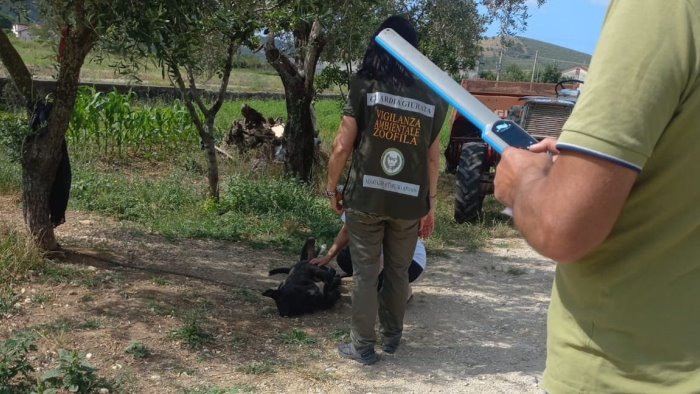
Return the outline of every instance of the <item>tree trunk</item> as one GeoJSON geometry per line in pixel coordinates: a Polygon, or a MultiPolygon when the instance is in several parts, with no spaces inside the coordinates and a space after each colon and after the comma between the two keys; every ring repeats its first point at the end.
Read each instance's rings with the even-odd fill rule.
{"type": "Polygon", "coordinates": [[[215,128],[214,123],[216,115],[222,104],[225,90],[228,83],[228,75],[230,75],[230,69],[223,79],[222,84],[217,101],[211,109],[207,109],[198,94],[196,88],[194,76],[191,70],[188,71],[189,89],[186,84],[179,66],[174,60],[168,66],[175,85],[179,90],[188,111],[197,131],[201,141],[201,146],[204,153],[208,168],[207,178],[209,186],[209,197],[213,200],[218,202],[220,197],[219,189],[218,185],[219,181],[219,173],[214,136],[214,132],[215,128]],[[204,114],[204,124],[201,120],[197,108],[204,114]]]}
{"type": "MultiPolygon", "coordinates": [[[[45,123],[36,123],[32,125],[33,132],[25,139],[22,150],[22,188],[24,221],[31,235],[38,246],[45,250],[54,250],[59,247],[53,231],[54,226],[50,218],[50,201],[52,188],[63,152],[62,145],[75,104],[80,70],[86,56],[97,39],[93,29],[78,27],[66,37],[65,51],[61,58],[58,78],[53,96],[52,108],[45,123]]],[[[41,109],[37,102],[34,107],[34,118],[41,109]]]]}
{"type": "Polygon", "coordinates": [[[218,202],[220,197],[219,188],[219,173],[214,136],[214,132],[215,128],[214,123],[216,114],[208,114],[205,120],[207,132],[203,133],[199,133],[201,137],[206,160],[208,165],[208,175],[207,177],[209,185],[209,192],[210,196],[213,200],[218,202]]]}
{"type": "Polygon", "coordinates": [[[295,36],[295,44],[304,48],[297,48],[299,55],[295,64],[275,46],[273,33],[269,35],[265,47],[265,54],[269,63],[279,74],[285,90],[285,98],[288,117],[284,135],[286,146],[285,168],[287,172],[305,181],[310,181],[314,157],[314,131],[310,108],[313,97],[313,83],[316,65],[325,42],[321,29],[321,25],[317,18],[308,28],[297,28],[295,34],[305,34],[305,37],[295,36]]]}
{"type": "Polygon", "coordinates": [[[60,159],[61,150],[54,150],[50,139],[47,134],[31,136],[25,141],[22,164],[22,189],[23,215],[25,223],[37,246],[44,250],[58,250],[58,244],[55,238],[53,224],[50,219],[49,205],[50,199],[50,194],[60,159]]]}
{"type": "Polygon", "coordinates": [[[310,108],[312,95],[304,91],[303,87],[285,84],[285,98],[288,117],[284,133],[286,154],[285,167],[286,172],[306,181],[310,180],[314,157],[314,132],[311,117],[310,108]]]}

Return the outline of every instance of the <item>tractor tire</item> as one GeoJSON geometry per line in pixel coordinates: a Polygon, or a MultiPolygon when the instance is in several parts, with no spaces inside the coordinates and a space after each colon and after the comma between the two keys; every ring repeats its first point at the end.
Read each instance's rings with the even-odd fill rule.
{"type": "Polygon", "coordinates": [[[478,222],[483,218],[482,204],[483,206],[484,195],[481,184],[482,175],[486,153],[486,144],[478,142],[472,142],[463,144],[459,162],[456,173],[455,204],[454,217],[456,222],[461,224],[466,222],[473,223],[478,222]]]}

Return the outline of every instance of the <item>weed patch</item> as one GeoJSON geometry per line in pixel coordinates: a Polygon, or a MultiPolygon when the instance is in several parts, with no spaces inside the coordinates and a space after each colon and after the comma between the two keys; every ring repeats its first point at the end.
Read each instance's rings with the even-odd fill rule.
{"type": "Polygon", "coordinates": [[[193,315],[188,316],[183,326],[171,332],[170,335],[171,339],[180,341],[185,344],[191,349],[199,349],[204,346],[213,342],[213,335],[204,330],[201,326],[199,320],[199,316],[193,315]]]}
{"type": "Polygon", "coordinates": [[[341,342],[345,342],[349,340],[350,338],[350,329],[348,328],[337,328],[333,330],[332,330],[329,336],[332,341],[337,343],[341,342]]]}
{"type": "Polygon", "coordinates": [[[141,342],[134,341],[129,344],[125,350],[125,353],[131,355],[135,359],[144,359],[150,355],[150,350],[141,342]]]}
{"type": "Polygon", "coordinates": [[[30,364],[27,357],[28,353],[37,349],[33,343],[33,339],[29,336],[21,335],[0,342],[0,393],[22,392],[28,384],[29,378],[29,374],[35,370],[30,364]],[[11,382],[17,377],[19,378],[11,386],[11,382]]]}
{"type": "Polygon", "coordinates": [[[256,375],[274,373],[277,371],[274,365],[271,361],[258,361],[247,364],[241,366],[236,369],[239,372],[252,375],[256,375]]]}
{"type": "Polygon", "coordinates": [[[52,388],[72,392],[89,393],[97,384],[97,378],[95,374],[96,368],[86,360],[84,355],[74,351],[67,351],[63,349],[59,349],[59,365],[43,374],[41,377],[41,383],[43,390],[52,388]]]}
{"type": "Polygon", "coordinates": [[[281,341],[285,344],[296,345],[308,345],[316,343],[316,339],[312,337],[302,330],[294,328],[294,329],[282,333],[280,336],[281,341]]]}
{"type": "Polygon", "coordinates": [[[38,248],[32,242],[28,237],[21,233],[4,225],[0,224],[0,295],[3,288],[8,288],[18,281],[25,279],[30,272],[44,267],[45,263],[38,248]]]}

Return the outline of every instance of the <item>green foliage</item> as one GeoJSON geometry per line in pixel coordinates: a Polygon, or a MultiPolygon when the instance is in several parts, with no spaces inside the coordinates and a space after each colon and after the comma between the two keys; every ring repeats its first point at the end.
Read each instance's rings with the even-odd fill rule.
{"type": "Polygon", "coordinates": [[[33,338],[27,335],[18,335],[0,342],[0,393],[5,393],[22,392],[27,385],[29,376],[34,370],[27,358],[27,354],[32,351],[36,351],[36,347],[33,342],[33,338]],[[14,384],[9,383],[17,376],[21,376],[22,379],[14,381],[14,384]]]}
{"type": "Polygon", "coordinates": [[[74,175],[74,180],[71,192],[71,201],[78,208],[101,212],[123,219],[146,223],[161,219],[161,215],[167,212],[177,212],[185,206],[201,205],[201,197],[186,187],[180,173],[174,172],[160,179],[137,179],[125,180],[120,174],[101,174],[88,167],[75,166],[74,175]]]}
{"type": "Polygon", "coordinates": [[[333,342],[344,342],[350,339],[350,329],[348,328],[337,328],[333,330],[332,330],[329,336],[333,342]]]}
{"type": "Polygon", "coordinates": [[[5,288],[0,289],[0,315],[8,313],[12,311],[16,303],[20,301],[21,296],[15,293],[12,290],[5,288]]]}
{"type": "Polygon", "coordinates": [[[342,99],[346,100],[346,93],[343,89],[349,87],[350,75],[347,69],[342,69],[337,65],[328,65],[322,69],[320,73],[316,76],[314,85],[316,94],[319,94],[334,87],[339,89],[342,99]]]}
{"type": "Polygon", "coordinates": [[[89,393],[95,386],[97,382],[97,378],[95,374],[96,368],[86,360],[85,356],[75,351],[67,351],[63,349],[58,349],[59,361],[59,365],[43,374],[41,377],[41,381],[48,390],[42,391],[47,394],[52,393],[58,393],[58,390],[66,390],[73,393],[89,393]]]}
{"type": "Polygon", "coordinates": [[[0,13],[0,29],[11,29],[13,25],[13,22],[10,17],[9,17],[3,13],[0,13]]]}
{"type": "Polygon", "coordinates": [[[562,79],[562,75],[558,68],[555,64],[547,64],[542,72],[538,77],[539,82],[552,83],[557,83],[562,79]]]}
{"type": "Polygon", "coordinates": [[[19,162],[21,155],[21,150],[24,138],[31,132],[26,116],[17,115],[8,113],[0,113],[0,147],[10,160],[12,162],[19,162]]]}
{"type": "Polygon", "coordinates": [[[423,53],[444,70],[453,75],[474,66],[480,52],[479,40],[488,25],[479,13],[475,2],[460,0],[438,0],[434,1],[420,1],[413,12],[416,27],[420,38],[419,47],[423,53]]]}
{"type": "Polygon", "coordinates": [[[276,372],[275,364],[270,361],[266,360],[264,361],[257,361],[246,364],[236,368],[236,371],[246,374],[256,375],[274,373],[276,372]]]}
{"type": "Polygon", "coordinates": [[[291,330],[287,331],[280,334],[281,339],[284,344],[297,345],[308,345],[316,343],[316,339],[307,334],[305,331],[295,328],[291,330]]]}
{"type": "Polygon", "coordinates": [[[135,359],[144,359],[150,355],[150,351],[143,343],[136,341],[131,341],[125,350],[125,353],[131,355],[135,359]]]}
{"type": "MultiPolygon", "coordinates": [[[[499,24],[500,30],[499,35],[503,37],[511,36],[516,32],[525,30],[527,26],[527,20],[530,16],[528,7],[532,4],[530,1],[518,0],[480,0],[480,2],[487,10],[486,26],[495,21],[499,24]]],[[[545,3],[545,0],[536,0],[537,7],[545,3]]]]}
{"type": "Polygon", "coordinates": [[[201,317],[193,313],[186,318],[185,324],[181,327],[170,332],[171,339],[180,341],[187,345],[190,349],[199,349],[208,344],[213,343],[213,336],[202,328],[199,321],[201,317]]]}
{"type": "Polygon", "coordinates": [[[0,153],[0,194],[16,193],[19,192],[22,185],[22,170],[19,164],[20,163],[12,162],[8,156],[0,153]]]}
{"type": "Polygon", "coordinates": [[[0,292],[7,289],[14,283],[22,279],[32,270],[38,269],[44,267],[44,261],[39,250],[29,238],[16,230],[5,225],[0,225],[0,292]]]}
{"type": "MultiPolygon", "coordinates": [[[[327,199],[319,198],[311,187],[301,181],[291,178],[281,178],[265,177],[256,179],[246,175],[236,175],[229,180],[227,188],[222,197],[217,209],[218,214],[224,217],[235,214],[241,214],[257,221],[261,225],[259,229],[269,233],[278,232],[273,229],[284,229],[284,236],[293,235],[295,239],[292,247],[296,248],[306,236],[313,234],[320,238],[331,238],[338,230],[338,220],[335,214],[329,209],[327,199]]],[[[285,241],[283,236],[279,241],[285,241]]]]}
{"type": "Polygon", "coordinates": [[[196,146],[199,139],[188,112],[182,104],[176,100],[168,106],[159,106],[137,105],[134,92],[123,95],[115,91],[107,93],[96,92],[93,87],[80,87],[69,129],[66,136],[72,149],[82,150],[93,149],[95,153],[107,158],[114,157],[122,158],[128,155],[134,155],[146,158],[161,158],[186,148],[196,146]]]}
{"type": "Polygon", "coordinates": [[[496,74],[491,70],[480,71],[479,76],[481,78],[487,80],[495,81],[496,79],[496,74]]]}
{"type": "Polygon", "coordinates": [[[506,81],[525,81],[530,80],[528,76],[518,65],[513,63],[508,65],[505,69],[501,77],[501,80],[506,81]]]}

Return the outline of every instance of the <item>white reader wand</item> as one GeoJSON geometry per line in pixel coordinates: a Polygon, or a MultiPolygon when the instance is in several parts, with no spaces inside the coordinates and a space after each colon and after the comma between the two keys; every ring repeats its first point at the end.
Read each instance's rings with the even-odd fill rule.
{"type": "Polygon", "coordinates": [[[466,118],[481,130],[481,138],[500,154],[507,146],[526,148],[538,141],[514,122],[500,119],[495,113],[464,89],[447,74],[392,29],[388,28],[380,32],[375,38],[376,42],[421,80],[430,88],[437,93],[466,118]]]}

